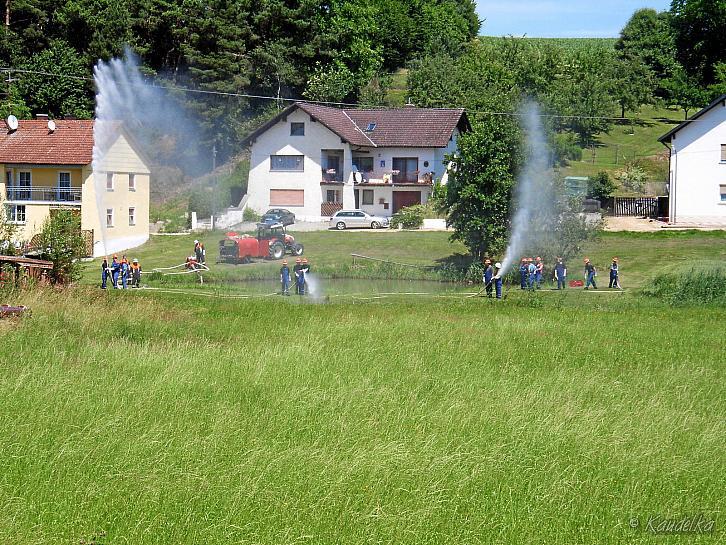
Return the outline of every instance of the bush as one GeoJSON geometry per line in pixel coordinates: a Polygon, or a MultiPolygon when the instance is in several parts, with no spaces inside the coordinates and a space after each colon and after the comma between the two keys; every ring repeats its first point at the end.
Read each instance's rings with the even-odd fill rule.
{"type": "Polygon", "coordinates": [[[59,210],[46,220],[39,238],[39,247],[42,253],[41,257],[53,262],[53,268],[50,274],[51,281],[55,284],[68,283],[80,277],[80,263],[79,259],[85,255],[85,242],[81,232],[81,226],[80,215],[69,210],[59,210]]]}
{"type": "Polygon", "coordinates": [[[720,262],[704,262],[695,262],[689,269],[683,266],[664,271],[656,275],[651,282],[643,291],[645,295],[662,299],[673,305],[688,304],[726,304],[726,265],[720,262]]]}
{"type": "Polygon", "coordinates": [[[577,136],[571,133],[559,133],[554,135],[553,146],[553,150],[556,163],[560,166],[566,166],[571,161],[581,161],[583,152],[582,149],[577,143],[577,136]]]}
{"type": "Polygon", "coordinates": [[[423,224],[425,212],[425,207],[422,205],[413,205],[408,207],[403,208],[393,215],[391,219],[390,226],[393,228],[397,228],[400,226],[407,229],[419,229],[423,224]]]}
{"type": "Polygon", "coordinates": [[[641,193],[643,190],[647,181],[647,174],[643,168],[636,164],[629,164],[623,169],[616,172],[615,176],[624,189],[629,189],[637,193],[641,193]]]}
{"type": "Polygon", "coordinates": [[[243,221],[248,222],[258,222],[262,216],[255,211],[255,210],[249,207],[245,207],[243,214],[243,221]]]}
{"type": "Polygon", "coordinates": [[[615,184],[606,171],[601,171],[588,179],[587,197],[602,200],[611,196],[614,192],[616,188],[615,184]]]}

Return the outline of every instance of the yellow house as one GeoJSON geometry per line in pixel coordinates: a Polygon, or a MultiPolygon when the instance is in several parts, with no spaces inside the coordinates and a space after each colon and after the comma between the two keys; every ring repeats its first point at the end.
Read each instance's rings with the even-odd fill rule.
{"type": "Polygon", "coordinates": [[[118,124],[110,140],[106,152],[94,162],[94,120],[57,120],[38,119],[0,122],[0,168],[5,172],[0,181],[0,198],[6,209],[6,218],[18,227],[16,239],[22,242],[30,241],[54,210],[69,209],[78,211],[81,218],[81,227],[93,241],[93,256],[99,256],[121,251],[143,244],[149,237],[149,195],[150,173],[148,163],[126,131],[118,124]]]}

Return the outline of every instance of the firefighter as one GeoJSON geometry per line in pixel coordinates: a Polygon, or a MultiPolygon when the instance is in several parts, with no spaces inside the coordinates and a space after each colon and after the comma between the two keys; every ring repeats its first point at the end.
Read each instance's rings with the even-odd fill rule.
{"type": "Polygon", "coordinates": [[[296,294],[300,295],[304,295],[304,275],[301,258],[298,257],[295,261],[296,263],[293,269],[293,271],[295,278],[295,288],[296,294]]]}
{"type": "Polygon", "coordinates": [[[540,289],[543,277],[544,266],[542,260],[539,256],[535,258],[536,263],[535,264],[535,275],[536,289],[540,289]]]}
{"type": "Polygon", "coordinates": [[[129,277],[130,269],[128,261],[126,255],[123,255],[120,266],[120,273],[121,279],[122,289],[127,289],[127,284],[129,277]]]}
{"type": "Polygon", "coordinates": [[[310,272],[310,266],[307,258],[302,258],[302,269],[305,281],[304,284],[304,293],[310,294],[307,280],[310,272]]]}
{"type": "Polygon", "coordinates": [[[101,289],[106,289],[107,287],[107,280],[110,274],[110,271],[108,263],[107,256],[103,259],[102,266],[102,282],[101,289]]]}
{"type": "Polygon", "coordinates": [[[204,263],[204,249],[203,244],[201,244],[199,240],[194,240],[194,255],[197,263],[204,263]]]}
{"type": "Polygon", "coordinates": [[[494,264],[495,269],[493,278],[496,294],[496,299],[502,299],[502,280],[501,276],[502,272],[502,266],[500,262],[494,264]]]}
{"type": "Polygon", "coordinates": [[[557,263],[555,267],[554,272],[555,279],[557,283],[557,290],[565,289],[566,285],[566,276],[567,270],[562,258],[558,256],[557,263]]]}
{"type": "Polygon", "coordinates": [[[597,274],[595,267],[591,263],[590,259],[586,257],[584,261],[585,265],[585,277],[586,279],[585,290],[589,289],[589,286],[592,285],[593,289],[597,289],[595,278],[597,274]]]}
{"type": "Polygon", "coordinates": [[[118,284],[119,276],[121,265],[118,261],[118,255],[113,255],[111,267],[111,276],[114,289],[118,289],[118,284]]]}
{"type": "Polygon", "coordinates": [[[134,258],[131,265],[131,282],[132,288],[140,288],[140,283],[141,275],[142,271],[138,259],[134,258]]]}
{"type": "Polygon", "coordinates": [[[614,257],[610,266],[610,279],[609,288],[613,288],[622,289],[619,283],[619,269],[618,258],[614,257]]]}
{"type": "Polygon", "coordinates": [[[535,289],[536,277],[536,266],[532,258],[527,258],[528,266],[528,289],[532,290],[535,289]]]}
{"type": "Polygon", "coordinates": [[[526,290],[527,286],[528,270],[527,259],[522,257],[520,264],[519,273],[520,271],[520,285],[522,290],[526,290]]]}
{"type": "Polygon", "coordinates": [[[280,270],[280,278],[282,289],[281,295],[285,296],[289,296],[290,294],[289,290],[290,286],[290,271],[287,260],[283,260],[281,269],[280,270]]]}
{"type": "Polygon", "coordinates": [[[483,279],[484,287],[486,291],[487,297],[491,298],[493,289],[492,282],[494,273],[490,259],[485,259],[484,264],[484,268],[483,279]]]}

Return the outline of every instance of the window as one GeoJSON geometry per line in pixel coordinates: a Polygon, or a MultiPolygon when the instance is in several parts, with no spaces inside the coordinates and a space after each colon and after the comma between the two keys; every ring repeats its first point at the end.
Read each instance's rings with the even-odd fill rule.
{"type": "Polygon", "coordinates": [[[114,215],[113,210],[114,209],[110,208],[106,210],[106,227],[110,228],[114,226],[114,215]]]}
{"type": "Polygon", "coordinates": [[[361,172],[373,172],[373,157],[353,157],[353,165],[361,172]]]}
{"type": "Polygon", "coordinates": [[[304,156],[300,155],[270,155],[270,170],[275,171],[304,171],[304,156]]]}
{"type": "Polygon", "coordinates": [[[340,195],[340,191],[338,190],[326,190],[326,202],[333,203],[339,203],[341,202],[340,195]]]}
{"type": "Polygon", "coordinates": [[[113,179],[113,173],[109,172],[106,175],[106,187],[107,191],[112,191],[114,190],[113,179]]]}
{"type": "Polygon", "coordinates": [[[293,136],[304,136],[305,132],[304,129],[304,123],[300,122],[292,122],[290,126],[291,128],[290,135],[293,136]]]}
{"type": "Polygon", "coordinates": [[[726,184],[722,184],[721,186],[720,184],[720,201],[722,202],[726,202],[726,184]]]}
{"type": "Polygon", "coordinates": [[[8,211],[8,219],[10,223],[17,224],[26,224],[26,209],[25,205],[10,205],[8,211]]]}
{"type": "Polygon", "coordinates": [[[365,205],[373,205],[374,201],[374,191],[372,190],[363,190],[362,193],[362,204],[365,205]]]}
{"type": "Polygon", "coordinates": [[[135,208],[130,206],[129,211],[129,226],[135,226],[136,223],[135,218],[136,213],[135,212],[135,208]]]}
{"type": "Polygon", "coordinates": [[[304,190],[271,189],[270,190],[270,206],[304,206],[304,190]]]}
{"type": "Polygon", "coordinates": [[[366,128],[366,132],[370,132],[374,131],[377,125],[376,123],[372,122],[368,124],[366,128]]]}
{"type": "Polygon", "coordinates": [[[19,174],[19,180],[18,187],[14,193],[15,199],[24,200],[31,200],[32,177],[31,172],[27,171],[21,172],[19,174]]]}
{"type": "Polygon", "coordinates": [[[131,173],[130,173],[129,174],[129,191],[136,191],[135,174],[131,173]]]}
{"type": "Polygon", "coordinates": [[[721,144],[721,161],[722,163],[726,163],[726,144],[721,144]]]}
{"type": "Polygon", "coordinates": [[[64,201],[71,200],[70,190],[71,188],[71,172],[58,172],[58,186],[57,197],[59,201],[64,201]]]}

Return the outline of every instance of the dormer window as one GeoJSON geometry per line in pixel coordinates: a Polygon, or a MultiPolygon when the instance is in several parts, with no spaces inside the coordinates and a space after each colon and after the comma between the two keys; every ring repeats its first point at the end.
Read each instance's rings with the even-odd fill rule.
{"type": "Polygon", "coordinates": [[[366,132],[370,132],[374,131],[377,125],[376,123],[372,122],[370,122],[367,126],[366,128],[366,132]]]}

